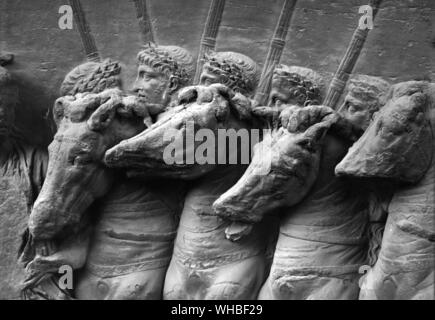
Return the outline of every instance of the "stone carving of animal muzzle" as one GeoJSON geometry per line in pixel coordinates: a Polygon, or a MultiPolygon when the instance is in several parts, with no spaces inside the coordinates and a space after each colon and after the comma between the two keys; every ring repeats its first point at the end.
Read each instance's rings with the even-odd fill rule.
{"type": "Polygon", "coordinates": [[[361,286],[360,299],[434,299],[434,254],[435,250],[434,199],[434,140],[433,130],[435,123],[435,85],[424,82],[412,82],[397,83],[393,88],[390,99],[375,118],[364,135],[350,150],[348,154],[336,168],[336,174],[343,176],[370,178],[368,182],[377,177],[387,181],[399,182],[393,196],[388,203],[388,216],[378,259],[372,269],[368,271],[361,286]]]}
{"type": "Polygon", "coordinates": [[[336,174],[340,176],[350,176],[364,178],[386,178],[401,182],[415,183],[421,179],[431,164],[434,145],[433,134],[429,117],[429,97],[422,90],[422,86],[417,82],[408,82],[396,87],[392,94],[396,98],[390,99],[377,115],[372,123],[361,138],[353,145],[346,156],[336,167],[336,174]],[[399,90],[409,90],[402,95],[399,90]]]}
{"type": "Polygon", "coordinates": [[[29,220],[29,228],[32,235],[36,240],[51,239],[57,236],[62,232],[71,231],[77,228],[84,212],[96,199],[104,195],[110,189],[112,177],[111,172],[102,162],[105,151],[123,139],[133,136],[145,128],[143,120],[125,107],[118,93],[109,91],[98,94],[79,95],[60,98],[56,101],[54,109],[54,117],[58,127],[58,131],[49,147],[49,164],[46,178],[42,189],[36,201],[29,220]]]}
{"type": "MultiPolygon", "coordinates": [[[[236,184],[215,201],[213,208],[216,215],[232,220],[248,223],[255,223],[260,221],[264,215],[280,207],[292,206],[302,200],[313,185],[317,177],[318,173],[323,139],[332,122],[331,120],[326,120],[312,126],[303,132],[289,132],[290,123],[285,123],[284,127],[272,131],[271,135],[265,137],[262,142],[256,145],[253,158],[247,170],[236,184]],[[265,170],[269,165],[269,169],[265,170]]],[[[292,106],[287,108],[295,110],[292,106]]]]}
{"type": "Polygon", "coordinates": [[[220,84],[214,84],[208,87],[202,86],[185,87],[179,94],[179,105],[170,111],[170,115],[164,117],[139,135],[124,141],[107,151],[105,158],[105,162],[109,167],[129,169],[128,176],[135,176],[150,177],[154,176],[175,178],[194,179],[203,175],[214,169],[216,164],[220,163],[218,148],[218,130],[230,128],[239,129],[248,126],[244,121],[250,117],[249,112],[240,105],[233,102],[235,94],[228,88],[220,84]],[[198,148],[206,142],[211,144],[214,154],[210,159],[209,155],[201,159],[198,158],[198,148]],[[201,138],[197,139],[199,134],[201,138]]]}

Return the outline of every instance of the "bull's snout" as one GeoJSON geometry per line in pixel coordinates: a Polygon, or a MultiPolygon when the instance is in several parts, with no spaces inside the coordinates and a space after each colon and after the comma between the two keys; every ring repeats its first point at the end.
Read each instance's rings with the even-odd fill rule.
{"type": "Polygon", "coordinates": [[[32,210],[28,223],[29,230],[32,236],[37,240],[44,240],[49,239],[56,235],[57,215],[53,208],[53,203],[47,200],[36,202],[32,210]]]}

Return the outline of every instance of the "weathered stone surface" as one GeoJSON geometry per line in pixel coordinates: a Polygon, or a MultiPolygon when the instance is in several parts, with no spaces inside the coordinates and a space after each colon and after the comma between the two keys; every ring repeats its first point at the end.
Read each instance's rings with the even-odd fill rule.
{"type": "MultiPolygon", "coordinates": [[[[20,295],[20,286],[24,276],[22,265],[18,264],[18,259],[23,250],[23,242],[28,237],[24,237],[32,204],[40,189],[44,178],[47,161],[45,153],[24,143],[14,125],[15,113],[18,100],[17,89],[10,74],[4,67],[0,66],[0,227],[0,299],[17,299],[20,295]]],[[[1,53],[1,66],[12,62],[14,55],[1,53]]]]}
{"type": "MultiPolygon", "coordinates": [[[[362,51],[353,49],[355,59],[342,59],[361,15],[357,10],[369,0],[297,1],[294,12],[291,0],[185,0],[147,0],[146,10],[138,12],[146,1],[70,1],[78,11],[72,30],[59,27],[59,9],[66,1],[4,0],[0,2],[0,242],[0,298],[18,298],[21,282],[25,284],[24,297],[30,299],[158,299],[162,298],[217,299],[358,299],[376,298],[433,299],[434,238],[433,105],[435,88],[427,82],[398,83],[388,95],[389,81],[434,80],[435,76],[435,2],[430,0],[384,0],[362,51]],[[220,163],[219,146],[213,163],[166,163],[165,154],[170,142],[162,139],[172,130],[180,138],[187,138],[187,121],[194,122],[193,132],[207,128],[216,138],[218,129],[273,129],[263,135],[248,170],[243,165],[227,166],[220,163]],[[66,264],[74,268],[74,289],[68,290],[59,288],[58,267],[66,264]],[[47,145],[51,138],[48,175],[41,192],[48,156],[35,145],[47,145]],[[330,81],[339,64],[352,75],[345,94],[344,71],[330,81]],[[372,265],[360,291],[360,267],[372,265]],[[260,70],[282,55],[281,66],[260,70]],[[330,105],[343,102],[338,111],[318,104],[330,105]],[[209,11],[210,3],[219,4],[214,13],[209,11]],[[16,254],[27,269],[24,275],[16,254]],[[276,28],[277,21],[290,27],[276,28]]],[[[180,146],[183,157],[203,147],[197,139],[192,146],[180,146]]]]}
{"type": "Polygon", "coordinates": [[[434,111],[434,85],[423,82],[407,82],[394,85],[392,96],[360,140],[350,149],[349,153],[335,169],[338,174],[352,177],[375,178],[385,178],[401,183],[388,205],[388,215],[378,261],[369,272],[363,282],[360,299],[434,299],[435,241],[435,214],[434,205],[435,201],[434,184],[435,180],[434,167],[434,142],[433,129],[435,125],[434,111]]]}
{"type": "Polygon", "coordinates": [[[1,259],[0,272],[0,286],[2,289],[0,293],[0,299],[18,299],[20,296],[19,285],[24,279],[24,271],[22,267],[18,262],[18,255],[21,244],[23,234],[27,227],[28,211],[27,198],[23,190],[25,190],[21,184],[20,177],[14,177],[13,171],[3,172],[0,182],[0,222],[1,226],[0,233],[0,255],[1,259]]]}
{"type": "MultiPolygon", "coordinates": [[[[187,134],[183,124],[190,120],[195,124],[195,132],[204,127],[216,133],[218,128],[234,129],[253,128],[252,115],[230,99],[236,95],[229,88],[221,84],[212,84],[208,87],[202,86],[188,87],[180,93],[180,101],[186,104],[175,110],[171,118],[157,123],[139,135],[116,146],[106,153],[106,163],[110,166],[130,170],[130,176],[150,177],[158,175],[180,179],[193,180],[192,186],[187,192],[175,243],[174,252],[166,277],[163,298],[168,299],[255,299],[266,272],[267,262],[266,251],[271,228],[267,225],[255,227],[245,239],[237,242],[232,242],[225,238],[225,231],[232,223],[214,216],[210,217],[212,203],[240,177],[244,169],[242,165],[230,166],[217,166],[217,153],[213,164],[201,165],[197,162],[183,165],[179,164],[167,165],[163,153],[169,142],[164,140],[165,132],[175,132],[175,136],[184,139],[187,134]],[[251,116],[245,119],[246,114],[251,116]]],[[[186,143],[181,151],[184,159],[188,153],[194,154],[200,143],[195,143],[189,148],[186,143]]]]}
{"type": "MultiPolygon", "coordinates": [[[[280,105],[294,99],[291,95],[280,95],[279,91],[293,91],[291,85],[299,82],[286,82],[283,76],[273,83],[272,91],[278,99],[272,98],[281,115],[275,125],[279,127],[261,142],[250,165],[240,180],[212,205],[218,216],[242,222],[261,223],[261,219],[277,209],[281,210],[280,230],[270,273],[259,294],[259,299],[357,299],[359,292],[359,268],[366,263],[368,238],[366,229],[369,225],[368,202],[367,194],[350,181],[334,177],[334,168],[346,154],[351,137],[344,128],[332,129],[344,122],[349,126],[358,128],[360,132],[365,130],[374,114],[381,106],[381,101],[389,87],[383,80],[364,77],[354,83],[358,88],[352,87],[339,114],[325,106],[302,106],[307,97],[296,94],[302,105],[296,106],[280,105]],[[263,174],[256,173],[261,162],[271,161],[270,170],[263,174]],[[361,95],[366,99],[359,99],[361,95]]],[[[287,74],[288,78],[295,78],[294,74],[287,74]]]]}
{"type": "Polygon", "coordinates": [[[161,46],[149,45],[140,52],[138,73],[134,88],[136,96],[125,95],[120,91],[119,65],[109,60],[85,63],[73,69],[66,77],[61,86],[61,91],[65,96],[57,99],[53,113],[58,130],[54,140],[50,145],[50,158],[49,173],[29,219],[29,227],[37,253],[27,264],[26,297],[32,299],[42,298],[117,299],[160,299],[166,272],[170,259],[178,221],[177,215],[183,193],[178,187],[179,182],[173,182],[163,191],[165,183],[145,185],[122,177],[103,164],[104,153],[112,146],[141,132],[169,106],[177,92],[193,79],[193,59],[185,49],[175,46],[161,46]],[[76,289],[62,295],[62,291],[49,285],[50,280],[38,284],[39,276],[56,277],[56,269],[65,264],[70,265],[79,275],[76,289]]]}

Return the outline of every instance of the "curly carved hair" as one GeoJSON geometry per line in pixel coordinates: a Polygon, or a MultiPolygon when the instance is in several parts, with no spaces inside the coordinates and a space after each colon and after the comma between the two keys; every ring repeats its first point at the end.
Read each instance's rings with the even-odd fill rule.
{"type": "Polygon", "coordinates": [[[183,48],[176,46],[159,46],[152,44],[148,44],[143,50],[138,53],[137,58],[140,64],[144,64],[165,74],[166,74],[169,79],[174,77],[178,79],[180,86],[186,86],[192,83],[193,79],[195,66],[193,57],[188,51],[183,48]]]}
{"type": "Polygon", "coordinates": [[[60,96],[73,95],[79,93],[83,93],[87,92],[92,93],[98,93],[103,91],[108,88],[120,87],[121,81],[120,77],[121,67],[118,62],[108,59],[101,62],[86,62],[76,67],[67,74],[61,85],[60,92],[60,96]]]}
{"type": "Polygon", "coordinates": [[[379,77],[364,75],[356,75],[349,81],[348,88],[348,94],[349,94],[365,103],[370,113],[373,114],[377,111],[386,103],[391,86],[391,84],[383,79],[379,77]]]}
{"type": "Polygon", "coordinates": [[[260,76],[260,69],[256,63],[250,58],[240,53],[230,52],[216,52],[204,57],[205,62],[204,66],[210,69],[215,74],[219,75],[222,79],[222,83],[230,88],[234,91],[247,95],[253,94],[258,84],[260,76]]]}
{"type": "Polygon", "coordinates": [[[290,96],[298,101],[301,106],[314,105],[318,105],[322,103],[325,88],[324,87],[324,80],[318,73],[311,69],[297,66],[289,66],[281,64],[277,66],[274,71],[274,77],[278,76],[286,79],[289,83],[290,96]]]}

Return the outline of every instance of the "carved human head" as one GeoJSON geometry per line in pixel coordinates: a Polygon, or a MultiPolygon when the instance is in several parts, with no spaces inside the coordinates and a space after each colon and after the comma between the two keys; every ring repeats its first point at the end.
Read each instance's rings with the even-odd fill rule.
{"type": "Polygon", "coordinates": [[[200,85],[209,85],[215,83],[220,83],[225,85],[234,91],[249,96],[253,95],[257,87],[261,71],[256,63],[250,58],[242,54],[234,52],[216,52],[205,57],[205,61],[200,79],[200,85]]]}
{"type": "Polygon", "coordinates": [[[155,105],[155,108],[150,108],[150,113],[155,115],[160,113],[168,106],[175,94],[182,88],[191,84],[193,80],[195,66],[193,56],[186,50],[178,46],[166,46],[150,44],[139,52],[137,58],[139,63],[137,77],[133,89],[140,98],[142,98],[151,105],[155,105]]]}
{"type": "Polygon", "coordinates": [[[354,127],[362,132],[366,130],[369,125],[374,113],[378,111],[386,102],[387,96],[391,86],[388,82],[379,77],[364,75],[356,75],[349,82],[347,95],[345,96],[343,105],[338,110],[341,115],[352,123],[354,127]]]}
{"type": "MultiPolygon", "coordinates": [[[[10,73],[4,68],[0,65],[0,139],[8,137],[14,124],[15,114],[15,110],[18,103],[18,88],[14,83],[10,73]]],[[[10,61],[2,63],[3,65],[9,63],[10,61]]]]}
{"type": "Polygon", "coordinates": [[[106,89],[115,88],[119,88],[121,85],[121,80],[120,75],[121,71],[121,67],[117,61],[114,61],[107,59],[101,62],[86,62],[76,67],[66,75],[64,80],[61,85],[60,92],[61,97],[69,95],[72,96],[78,93],[100,93],[106,89]]]}
{"type": "Polygon", "coordinates": [[[273,74],[272,81],[271,90],[269,98],[269,106],[280,104],[286,104],[302,106],[320,104],[323,99],[324,91],[324,82],[322,76],[313,70],[308,68],[296,66],[289,66],[281,64],[276,67],[273,74]]]}

